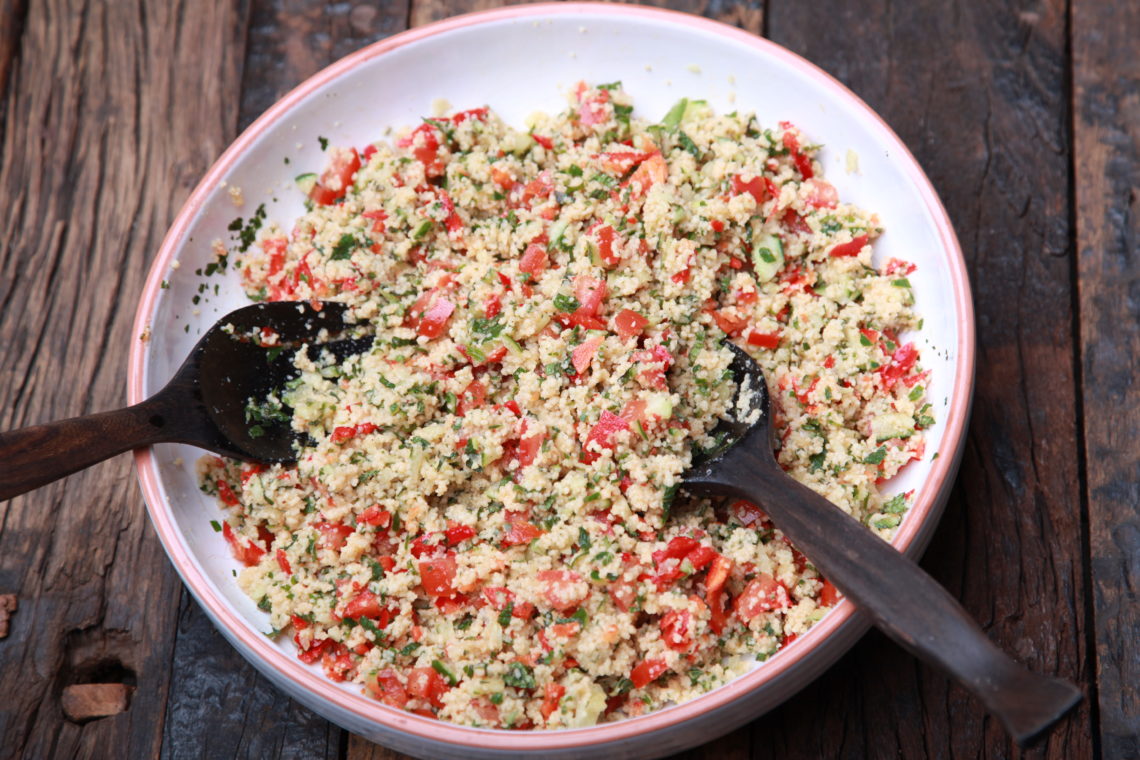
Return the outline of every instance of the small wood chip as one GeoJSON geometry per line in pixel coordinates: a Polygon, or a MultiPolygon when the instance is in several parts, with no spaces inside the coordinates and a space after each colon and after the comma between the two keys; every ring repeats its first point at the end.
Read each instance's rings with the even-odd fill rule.
{"type": "Polygon", "coordinates": [[[4,594],[0,596],[0,639],[7,637],[9,630],[9,620],[11,616],[17,609],[17,596],[14,594],[4,594]]]}
{"type": "Polygon", "coordinates": [[[62,709],[69,720],[77,722],[114,715],[125,711],[128,707],[132,687],[119,683],[107,683],[103,684],[75,684],[64,688],[61,698],[62,709]]]}

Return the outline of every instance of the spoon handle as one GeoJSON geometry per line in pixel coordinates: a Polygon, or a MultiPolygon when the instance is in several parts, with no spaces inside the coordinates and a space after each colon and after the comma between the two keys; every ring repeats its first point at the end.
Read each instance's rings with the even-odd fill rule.
{"type": "Polygon", "coordinates": [[[62,420],[16,430],[0,433],[0,502],[22,494],[130,449],[166,440],[163,430],[165,423],[161,404],[153,398],[134,406],[119,410],[62,420]]]}
{"type": "Polygon", "coordinates": [[[748,478],[738,478],[731,488],[744,498],[762,505],[773,521],[835,586],[871,617],[877,627],[917,657],[948,672],[976,696],[1003,722],[1012,737],[1022,746],[1050,726],[1081,699],[1081,692],[1070,683],[1028,671],[995,646],[955,598],[917,565],[830,502],[774,467],[757,464],[748,478]]]}

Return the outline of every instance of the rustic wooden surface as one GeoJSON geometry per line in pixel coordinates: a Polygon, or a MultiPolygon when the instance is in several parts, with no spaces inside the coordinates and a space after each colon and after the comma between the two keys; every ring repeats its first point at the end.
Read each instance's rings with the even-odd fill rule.
{"type": "MultiPolygon", "coordinates": [[[[1140,394],[1136,387],[1140,358],[1140,66],[1136,40],[1140,6],[1108,0],[1041,0],[1019,3],[671,0],[662,4],[736,24],[804,54],[852,87],[895,128],[924,166],[948,208],[968,258],[978,318],[978,386],[966,455],[950,504],[923,564],[964,603],[997,643],[1033,667],[1075,680],[1090,698],[1037,747],[1020,753],[962,690],[900,654],[874,631],[828,672],[785,705],[730,735],[680,756],[690,758],[1140,757],[1140,394]]],[[[496,5],[498,0],[409,0],[328,4],[295,0],[0,0],[0,185],[5,197],[0,226],[0,430],[122,405],[133,309],[150,259],[190,188],[238,131],[300,80],[362,45],[417,24],[496,5]]],[[[129,457],[124,456],[0,506],[0,592],[20,595],[8,638],[0,640],[0,757],[337,758],[389,760],[400,756],[348,734],[281,696],[225,643],[180,584],[147,523],[129,457]],[[66,720],[59,699],[71,684],[111,682],[134,687],[126,712],[80,724],[66,720]]]]}

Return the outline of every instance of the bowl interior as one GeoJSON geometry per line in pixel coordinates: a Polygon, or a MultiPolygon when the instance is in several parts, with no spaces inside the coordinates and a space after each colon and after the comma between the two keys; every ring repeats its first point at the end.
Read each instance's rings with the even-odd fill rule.
{"type": "MultiPolygon", "coordinates": [[[[432,113],[434,100],[443,98],[458,110],[488,104],[510,123],[520,126],[529,113],[564,109],[566,92],[578,81],[621,81],[635,100],[635,115],[657,121],[680,97],[705,98],[719,111],[752,110],[765,125],[788,119],[825,147],[820,155],[825,175],[845,199],[877,212],[886,231],[875,245],[876,262],[892,257],[915,261],[919,269],[910,277],[925,328],[913,336],[932,375],[929,392],[939,424],[929,432],[927,453],[889,485],[892,492],[918,489],[919,504],[913,519],[929,517],[943,482],[929,482],[935,452],[951,459],[958,442],[946,437],[954,407],[968,404],[969,380],[960,372],[970,315],[963,312],[961,260],[937,201],[906,151],[874,114],[829,78],[776,46],[712,23],[659,12],[571,5],[508,11],[447,22],[379,43],[337,64],[305,84],[266,114],[220,159],[179,216],[152,271],[139,316],[140,326],[150,327],[150,341],[136,345],[130,391],[133,403],[161,388],[203,331],[228,310],[247,304],[234,270],[208,276],[197,274],[214,261],[213,242],[235,243],[229,224],[237,217],[248,218],[262,202],[267,216],[287,230],[304,209],[294,176],[324,168],[319,137],[334,145],[362,146],[432,113]],[[245,204],[236,206],[229,189],[241,188],[245,204]]],[[[228,608],[251,633],[268,631],[267,617],[235,586],[233,574],[239,566],[209,522],[223,517],[212,499],[198,492],[194,464],[203,452],[186,446],[161,445],[142,466],[151,510],[175,529],[160,532],[181,572],[202,577],[196,592],[208,607],[228,608]]],[[[288,637],[273,644],[297,668],[288,637]]],[[[910,541],[918,530],[906,518],[900,541],[910,541]]],[[[775,658],[787,656],[798,646],[810,647],[810,635],[775,658]]],[[[348,694],[362,700],[356,686],[340,686],[348,694]]]]}

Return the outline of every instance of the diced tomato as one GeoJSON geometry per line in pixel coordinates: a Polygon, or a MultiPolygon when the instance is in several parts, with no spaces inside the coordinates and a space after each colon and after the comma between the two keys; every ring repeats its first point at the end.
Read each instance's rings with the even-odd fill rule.
{"type": "Polygon", "coordinates": [[[337,523],[332,523],[323,521],[316,523],[315,527],[321,535],[318,541],[318,547],[338,551],[346,544],[348,536],[354,534],[354,528],[348,525],[337,523]]]}
{"type": "Polygon", "coordinates": [[[750,345],[773,350],[779,347],[780,341],[780,330],[769,333],[764,333],[753,329],[747,335],[746,342],[750,345]]]}
{"type": "Polygon", "coordinates": [[[848,257],[857,256],[867,244],[869,240],[869,234],[863,234],[856,237],[849,242],[836,245],[830,250],[829,255],[833,257],[848,257]]]}
{"type": "Polygon", "coordinates": [[[549,170],[543,170],[536,177],[524,186],[520,200],[524,204],[536,199],[540,199],[549,197],[554,189],[552,174],[549,170]]]}
{"type": "Polygon", "coordinates": [[[790,208],[786,209],[781,218],[782,222],[792,230],[792,231],[810,235],[812,232],[811,228],[797,212],[790,208]]]}
{"type": "Polygon", "coordinates": [[[352,657],[343,643],[334,642],[325,647],[322,656],[322,666],[326,674],[331,680],[339,682],[344,681],[354,666],[352,657]]]}
{"type": "Polygon", "coordinates": [[[629,309],[621,309],[614,318],[614,326],[618,335],[622,341],[626,341],[631,338],[639,336],[648,324],[648,320],[639,313],[629,309]]]}
{"type": "Polygon", "coordinates": [[[547,602],[553,609],[563,612],[570,610],[578,606],[588,596],[588,587],[583,584],[583,577],[576,572],[558,569],[538,572],[537,579],[546,585],[543,594],[547,602]]]}
{"type": "Polygon", "coordinates": [[[228,482],[219,478],[216,483],[218,494],[224,504],[228,506],[236,506],[240,503],[232,488],[228,482]]]}
{"type": "Polygon", "coordinates": [[[649,158],[654,153],[644,152],[622,151],[624,152],[608,152],[600,153],[596,157],[607,171],[621,177],[634,167],[649,158]]]}
{"type": "Polygon", "coordinates": [[[633,353],[631,358],[636,362],[647,365],[639,371],[638,375],[641,380],[651,387],[660,390],[667,390],[667,384],[665,374],[674,362],[673,356],[664,346],[656,345],[650,349],[640,350],[633,353]]]}
{"type": "Polygon", "coordinates": [[[655,564],[660,565],[665,559],[682,559],[693,550],[700,546],[700,541],[695,538],[684,536],[678,536],[671,539],[665,549],[655,551],[652,554],[655,564]]]}
{"type": "Polygon", "coordinates": [[[391,523],[392,514],[378,505],[373,505],[366,508],[357,518],[357,523],[362,523],[375,526],[382,528],[387,528],[391,523]]]}
{"type": "Polygon", "coordinates": [[[287,239],[282,237],[274,237],[261,240],[260,245],[269,258],[268,275],[272,277],[280,272],[284,265],[285,252],[287,247],[287,239]]]}
{"type": "Polygon", "coordinates": [[[723,310],[712,310],[711,314],[720,329],[730,336],[734,337],[738,336],[745,326],[747,326],[747,319],[745,318],[732,315],[723,310]]]}
{"type": "Polygon", "coordinates": [[[513,398],[502,405],[504,407],[511,411],[517,416],[521,416],[522,414],[521,409],[517,402],[513,398]]]}
{"type": "Polygon", "coordinates": [[[419,560],[418,565],[422,584],[427,594],[433,597],[450,597],[455,593],[452,584],[457,568],[456,560],[452,557],[447,556],[433,559],[419,560]]]}
{"type": "Polygon", "coordinates": [[[456,410],[456,414],[461,417],[465,417],[467,412],[484,404],[486,397],[486,386],[481,382],[476,380],[471,382],[461,393],[459,397],[456,410]]]}
{"type": "Polygon", "coordinates": [[[914,272],[917,268],[914,263],[903,261],[896,258],[891,258],[886,263],[883,274],[888,276],[899,275],[905,276],[914,272]]]}
{"type": "Polygon", "coordinates": [[[644,660],[634,667],[630,675],[630,679],[633,684],[634,688],[643,688],[657,679],[667,671],[668,667],[663,659],[657,658],[651,658],[644,660]]]}
{"type": "Polygon", "coordinates": [[[508,189],[513,185],[515,181],[512,175],[506,171],[496,166],[492,166],[490,171],[493,183],[501,188],[508,189]]]}
{"type": "Polygon", "coordinates": [[[334,150],[330,164],[320,176],[318,181],[309,192],[309,196],[317,205],[330,205],[344,196],[361,164],[359,155],[354,148],[334,150]]]}
{"type": "Polygon", "coordinates": [[[446,228],[449,234],[454,233],[463,228],[463,224],[462,220],[456,212],[454,204],[448,193],[441,189],[437,191],[446,216],[444,222],[446,228]]]}
{"type": "Polygon", "coordinates": [[[894,351],[889,362],[877,371],[885,389],[890,390],[901,380],[911,373],[918,357],[918,353],[913,343],[907,343],[894,351]]]}
{"type": "Polygon", "coordinates": [[[761,574],[747,585],[735,602],[735,610],[738,616],[746,622],[751,620],[764,612],[787,608],[791,603],[788,591],[782,584],[771,576],[766,574],[761,574]]]}
{"type": "Polygon", "coordinates": [[[536,612],[536,606],[529,602],[519,602],[514,605],[512,612],[513,617],[523,620],[527,620],[534,616],[536,612]]]}
{"type": "Polygon", "coordinates": [[[445,170],[443,162],[438,153],[440,147],[439,132],[435,126],[426,122],[419,126],[407,137],[402,139],[397,142],[398,147],[411,148],[412,155],[425,167],[425,175],[429,178],[441,176],[445,170]]]}
{"type": "Polygon", "coordinates": [[[834,208],[838,202],[838,193],[834,186],[830,183],[818,178],[813,178],[804,183],[808,186],[808,192],[805,200],[808,205],[817,208],[834,208]]]}
{"type": "Polygon", "coordinates": [[[647,194],[652,185],[666,181],[668,177],[668,167],[666,161],[659,152],[655,152],[641,164],[627,182],[633,189],[632,196],[637,197],[647,194]]]}
{"type": "Polygon", "coordinates": [[[383,703],[398,709],[404,709],[409,697],[395,670],[391,668],[384,668],[376,673],[375,679],[371,678],[365,682],[370,691],[383,703]]]}
{"type": "Polygon", "coordinates": [[[767,199],[767,187],[763,177],[759,176],[754,176],[746,182],[741,174],[732,176],[732,185],[733,193],[737,195],[747,192],[753,196],[757,204],[763,204],[767,199]]]}
{"type": "Polygon", "coordinates": [[[484,315],[486,319],[492,319],[500,313],[502,309],[501,295],[497,294],[490,295],[484,303],[484,315]]]}
{"type": "Polygon", "coordinates": [[[420,667],[409,670],[407,676],[407,694],[417,698],[427,700],[434,706],[438,708],[443,706],[442,697],[450,688],[444,678],[432,667],[420,667]]]}
{"type": "Polygon", "coordinates": [[[465,121],[472,119],[485,122],[488,112],[488,107],[478,107],[458,112],[451,117],[451,121],[457,125],[461,124],[465,121]]]}
{"type": "Polygon", "coordinates": [[[476,530],[471,526],[454,522],[449,524],[445,532],[445,536],[448,546],[454,547],[463,541],[472,538],[476,535],[476,530]]]}
{"type": "Polygon", "coordinates": [[[554,146],[553,140],[551,138],[531,133],[531,136],[535,141],[537,143],[547,150],[553,150],[554,146]]]}
{"type": "Polygon", "coordinates": [[[508,523],[508,528],[501,542],[504,548],[510,546],[527,544],[543,535],[544,531],[529,522],[523,521],[512,521],[508,523]]]}
{"type": "Polygon", "coordinates": [[[580,82],[578,86],[577,95],[579,102],[578,114],[580,123],[586,126],[592,126],[606,121],[608,117],[605,105],[609,100],[609,92],[605,90],[598,90],[596,94],[587,99],[582,99],[585,89],[585,84],[580,82]]]}
{"type": "Polygon", "coordinates": [[[621,257],[614,253],[615,232],[613,227],[609,225],[601,225],[595,227],[592,231],[593,236],[597,237],[598,254],[603,266],[609,269],[616,267],[621,261],[621,257]]]}
{"type": "Polygon", "coordinates": [[[378,627],[385,628],[390,619],[390,612],[382,607],[380,598],[372,592],[366,590],[360,592],[345,605],[342,617],[356,619],[364,617],[381,621],[378,627]]]}
{"type": "Polygon", "coordinates": [[[445,535],[441,532],[429,532],[417,537],[411,544],[410,551],[414,557],[419,558],[426,556],[433,557],[442,553],[444,549],[445,535]]]}
{"type": "Polygon", "coordinates": [[[757,529],[767,529],[771,525],[765,513],[756,505],[744,500],[738,500],[729,505],[729,515],[742,526],[757,529]]]}
{"type": "Polygon", "coordinates": [[[588,464],[597,460],[601,455],[597,452],[591,450],[590,443],[596,443],[599,447],[612,449],[614,445],[613,436],[618,432],[629,429],[629,423],[621,417],[605,409],[599,420],[589,432],[582,454],[582,461],[588,464]]]}
{"type": "Polygon", "coordinates": [[[363,161],[367,162],[371,157],[373,155],[378,152],[378,147],[374,144],[369,144],[360,150],[360,154],[363,161]]]}
{"type": "Polygon", "coordinates": [[[634,422],[648,422],[645,412],[648,403],[642,399],[630,399],[623,407],[619,415],[622,418],[632,425],[634,422]]]}
{"type": "Polygon", "coordinates": [[[547,267],[548,262],[548,258],[545,244],[541,244],[534,242],[529,244],[519,262],[519,271],[529,275],[532,282],[537,280],[547,267]]]}
{"type": "Polygon", "coordinates": [[[577,374],[582,375],[589,367],[593,357],[604,340],[603,336],[596,336],[588,339],[573,349],[571,353],[571,361],[577,374]]]}
{"type": "Polygon", "coordinates": [[[839,593],[835,586],[829,580],[823,579],[823,584],[818,596],[820,605],[828,607],[835,605],[840,597],[839,593]]]}
{"type": "Polygon", "coordinates": [[[587,275],[578,275],[574,280],[574,286],[575,296],[579,304],[578,312],[590,316],[597,316],[607,293],[607,288],[605,280],[591,277],[587,275]]]}
{"type": "Polygon", "coordinates": [[[722,590],[724,587],[732,567],[732,561],[722,555],[718,554],[711,562],[706,578],[706,593],[709,594],[722,590]]]}
{"type": "Polygon", "coordinates": [[[785,635],[781,641],[779,646],[780,650],[789,645],[795,641],[798,637],[798,635],[794,633],[790,633],[785,635]]]}
{"type": "Polygon", "coordinates": [[[722,634],[727,623],[729,613],[727,596],[725,592],[725,583],[728,579],[728,575],[732,570],[732,561],[726,557],[718,554],[709,566],[709,571],[705,578],[705,601],[709,606],[709,628],[717,635],[722,634]]]}
{"type": "Polygon", "coordinates": [[[563,685],[551,682],[547,682],[544,686],[544,695],[542,704],[540,708],[541,713],[544,719],[549,720],[550,716],[558,709],[561,700],[565,694],[566,689],[563,685]]]}
{"type": "Polygon", "coordinates": [[[688,610],[671,610],[662,617],[660,622],[661,638],[667,647],[676,651],[686,651],[691,648],[693,643],[690,632],[691,614],[688,610]]]}
{"type": "Polygon", "coordinates": [[[228,522],[222,522],[223,538],[228,542],[236,559],[248,567],[256,566],[266,551],[251,541],[238,536],[232,529],[228,522]]]}
{"type": "MultiPolygon", "coordinates": [[[[789,131],[785,131],[782,139],[784,146],[788,149],[792,156],[793,162],[805,180],[813,178],[814,173],[811,164],[811,159],[802,152],[798,137],[794,132],[789,131]]],[[[791,125],[786,122],[782,122],[781,125],[785,130],[791,129],[791,125]]]]}
{"type": "Polygon", "coordinates": [[[333,443],[343,443],[355,437],[356,433],[355,426],[337,426],[328,439],[333,443]]]}
{"type": "Polygon", "coordinates": [[[611,598],[616,606],[624,612],[628,612],[636,601],[637,591],[637,587],[635,583],[627,581],[618,581],[610,584],[609,591],[611,598]]]}
{"type": "Polygon", "coordinates": [[[374,235],[383,235],[386,230],[385,220],[387,219],[387,213],[382,209],[377,210],[366,211],[361,214],[363,217],[373,221],[371,230],[374,235]]]}
{"type": "Polygon", "coordinates": [[[514,600],[514,594],[504,587],[485,587],[482,591],[484,597],[493,610],[501,610],[505,609],[514,600]]]}
{"type": "Polygon", "coordinates": [[[283,549],[276,549],[276,559],[280,568],[285,574],[290,575],[292,574],[291,566],[286,553],[283,549]]]}
{"type": "Polygon", "coordinates": [[[524,436],[520,440],[515,453],[520,468],[528,466],[532,464],[540,451],[545,438],[545,433],[541,432],[528,436],[524,436]]]}
{"type": "Polygon", "coordinates": [[[455,305],[446,297],[437,298],[424,313],[417,328],[417,334],[433,339],[438,337],[443,331],[449,318],[455,309],[455,305]]]}

